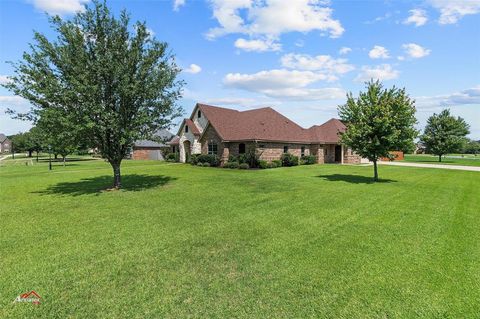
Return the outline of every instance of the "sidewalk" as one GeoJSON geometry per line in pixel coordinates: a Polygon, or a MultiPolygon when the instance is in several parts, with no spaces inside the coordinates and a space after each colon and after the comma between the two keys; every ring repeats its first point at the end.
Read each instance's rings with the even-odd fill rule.
{"type": "Polygon", "coordinates": [[[469,166],[455,165],[435,164],[413,163],[407,162],[403,162],[397,161],[399,162],[392,161],[394,162],[384,161],[377,162],[381,165],[403,166],[410,167],[431,168],[450,169],[454,170],[475,171],[479,171],[480,173],[480,167],[478,166],[469,166]]]}

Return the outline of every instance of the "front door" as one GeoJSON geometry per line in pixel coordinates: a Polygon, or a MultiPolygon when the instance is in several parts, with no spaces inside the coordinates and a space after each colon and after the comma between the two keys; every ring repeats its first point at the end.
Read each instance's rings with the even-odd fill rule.
{"type": "Polygon", "coordinates": [[[342,152],[341,145],[336,145],[335,148],[335,162],[340,163],[341,161],[342,152]]]}

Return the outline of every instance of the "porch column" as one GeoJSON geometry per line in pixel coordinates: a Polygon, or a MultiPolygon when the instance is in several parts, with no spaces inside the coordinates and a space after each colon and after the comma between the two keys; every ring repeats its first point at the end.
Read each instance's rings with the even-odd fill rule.
{"type": "Polygon", "coordinates": [[[341,145],[341,164],[344,164],[344,145],[341,145]]]}
{"type": "Polygon", "coordinates": [[[227,162],[229,158],[229,146],[228,144],[224,144],[223,150],[221,156],[221,163],[223,166],[223,163],[227,162]]]}

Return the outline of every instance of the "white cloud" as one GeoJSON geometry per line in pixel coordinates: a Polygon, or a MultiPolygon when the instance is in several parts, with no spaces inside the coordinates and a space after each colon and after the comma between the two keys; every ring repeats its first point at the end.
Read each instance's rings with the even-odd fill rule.
{"type": "Polygon", "coordinates": [[[240,33],[247,34],[251,36],[267,36],[274,39],[284,33],[297,31],[298,32],[306,32],[317,30],[327,33],[333,38],[341,36],[344,30],[340,22],[332,18],[332,9],[328,7],[324,1],[314,0],[297,0],[293,1],[273,0],[258,1],[250,0],[211,0],[213,11],[213,15],[218,22],[220,26],[209,30],[207,34],[207,38],[211,39],[228,34],[235,33],[240,33]]]}
{"type": "Polygon", "coordinates": [[[84,5],[88,3],[91,0],[32,0],[34,6],[38,9],[46,12],[50,14],[56,14],[60,15],[67,14],[84,11],[84,5]]]}
{"type": "Polygon", "coordinates": [[[428,18],[425,10],[419,9],[411,9],[413,10],[409,10],[410,16],[402,22],[405,24],[413,24],[417,27],[424,25],[428,20],[428,18]]]}
{"type": "Polygon", "coordinates": [[[480,85],[475,86],[475,87],[450,94],[441,95],[433,96],[421,96],[415,98],[417,106],[424,109],[430,109],[443,108],[452,106],[469,105],[480,104],[480,85]]]}
{"type": "Polygon", "coordinates": [[[389,19],[392,15],[390,12],[386,12],[385,15],[377,17],[375,19],[363,22],[366,24],[372,24],[385,20],[389,19]]]}
{"type": "Polygon", "coordinates": [[[318,81],[327,79],[326,75],[309,71],[304,71],[279,69],[262,71],[252,74],[228,73],[224,79],[224,83],[227,87],[245,90],[251,92],[260,93],[273,98],[295,100],[305,100],[334,99],[341,98],[345,96],[344,90],[340,88],[308,88],[306,87],[318,81]]]}
{"type": "Polygon", "coordinates": [[[471,15],[480,13],[480,0],[452,0],[448,1],[442,0],[427,0],[432,6],[440,11],[439,24],[455,24],[462,18],[466,15],[471,15]]]}
{"type": "Polygon", "coordinates": [[[363,66],[360,74],[356,77],[355,81],[360,82],[368,81],[372,79],[375,80],[390,80],[398,78],[400,72],[394,69],[393,69],[391,65],[387,64],[383,64],[374,67],[368,66],[363,66]]]}
{"type": "Polygon", "coordinates": [[[273,40],[259,40],[261,39],[253,40],[248,40],[241,38],[240,38],[235,41],[234,46],[245,51],[263,52],[268,51],[277,51],[281,50],[281,45],[273,40]]]}
{"type": "Polygon", "coordinates": [[[339,50],[339,54],[344,55],[349,53],[353,50],[351,48],[347,47],[343,47],[339,50]]]}
{"type": "Polygon", "coordinates": [[[181,7],[185,5],[185,0],[174,0],[173,9],[174,11],[178,11],[180,8],[181,7]]]}
{"type": "Polygon", "coordinates": [[[199,66],[195,64],[190,64],[189,68],[182,70],[187,73],[196,74],[200,72],[201,72],[202,68],[199,66]]]}
{"type": "Polygon", "coordinates": [[[389,54],[388,50],[384,47],[376,45],[369,51],[369,57],[373,59],[386,59],[390,57],[389,54]]]}
{"type": "Polygon", "coordinates": [[[300,39],[295,42],[295,46],[299,47],[303,47],[305,43],[304,40],[300,39]]]}
{"type": "Polygon", "coordinates": [[[311,71],[316,71],[319,73],[324,74],[327,80],[336,80],[338,75],[350,72],[350,71],[354,70],[354,66],[347,63],[349,60],[341,58],[339,59],[335,59],[328,55],[322,55],[312,56],[305,54],[287,54],[281,57],[281,62],[282,66],[292,69],[306,70],[311,71]]]}
{"type": "Polygon", "coordinates": [[[9,83],[11,80],[6,76],[8,75],[0,75],[0,85],[9,83]]]}
{"type": "Polygon", "coordinates": [[[258,102],[257,100],[249,98],[224,97],[226,98],[218,98],[208,99],[204,102],[207,104],[220,105],[232,105],[249,106],[253,104],[254,103],[258,102]]]}
{"type": "Polygon", "coordinates": [[[404,48],[406,54],[412,58],[421,58],[429,55],[431,51],[431,50],[425,48],[417,44],[413,43],[408,43],[410,44],[405,44],[401,46],[404,48]]]}

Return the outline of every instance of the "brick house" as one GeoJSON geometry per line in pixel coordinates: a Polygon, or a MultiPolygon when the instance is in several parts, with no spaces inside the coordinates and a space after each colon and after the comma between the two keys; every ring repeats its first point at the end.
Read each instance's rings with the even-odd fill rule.
{"type": "Polygon", "coordinates": [[[290,153],[296,156],[315,155],[318,163],[358,163],[363,162],[362,158],[340,143],[338,134],[347,128],[339,119],[331,119],[321,125],[316,125],[306,129],[269,107],[244,111],[240,111],[197,103],[189,119],[184,119],[178,131],[177,137],[170,142],[171,147],[178,149],[180,161],[185,163],[191,154],[217,154],[223,162],[227,161],[230,155],[237,155],[255,149],[261,154],[260,159],[268,161],[278,160],[283,153],[290,153]]]}
{"type": "Polygon", "coordinates": [[[132,148],[131,157],[134,160],[163,160],[166,152],[169,152],[171,146],[166,142],[172,139],[173,135],[172,133],[164,129],[162,129],[153,134],[152,140],[139,140],[135,141],[132,148]]]}
{"type": "Polygon", "coordinates": [[[0,153],[10,153],[11,151],[12,144],[5,134],[1,133],[0,134],[0,153]]]}

